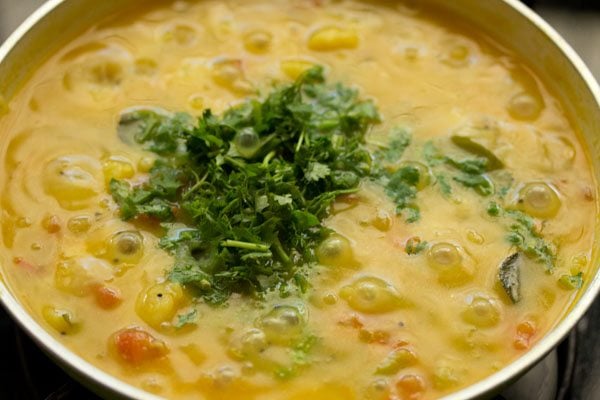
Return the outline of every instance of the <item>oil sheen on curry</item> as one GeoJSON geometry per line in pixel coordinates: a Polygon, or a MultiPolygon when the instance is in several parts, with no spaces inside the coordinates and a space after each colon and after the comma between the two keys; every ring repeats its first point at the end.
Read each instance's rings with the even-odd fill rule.
{"type": "Polygon", "coordinates": [[[6,106],[0,119],[1,144],[2,276],[23,305],[49,332],[82,358],[132,385],[170,399],[434,399],[452,393],[498,371],[534,346],[564,316],[589,274],[596,192],[587,155],[559,102],[526,65],[482,35],[451,22],[450,17],[395,2],[326,1],[170,1],[124,12],[89,29],[48,59],[6,106]]]}

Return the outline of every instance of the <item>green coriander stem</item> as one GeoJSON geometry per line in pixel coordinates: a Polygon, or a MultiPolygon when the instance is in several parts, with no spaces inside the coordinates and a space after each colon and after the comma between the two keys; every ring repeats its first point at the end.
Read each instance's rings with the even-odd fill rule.
{"type": "Polygon", "coordinates": [[[243,162],[228,156],[226,156],[225,155],[224,160],[231,165],[240,169],[242,169],[247,165],[243,162]]]}
{"type": "Polygon", "coordinates": [[[283,263],[283,264],[287,266],[291,265],[291,261],[288,255],[283,248],[278,238],[276,237],[273,244],[275,251],[283,263]]]}
{"type": "Polygon", "coordinates": [[[303,130],[300,135],[299,139],[295,147],[295,152],[298,152],[302,146],[304,140],[305,134],[305,130],[303,130]]]}
{"type": "Polygon", "coordinates": [[[268,165],[271,160],[275,157],[276,153],[276,151],[275,150],[272,150],[264,157],[263,161],[263,165],[266,166],[268,165]]]}
{"type": "Polygon", "coordinates": [[[193,170],[191,171],[195,177],[197,181],[183,196],[184,200],[188,198],[193,193],[203,184],[206,179],[208,175],[208,171],[206,172],[202,178],[198,178],[198,176],[193,170]]]}
{"type": "Polygon", "coordinates": [[[269,246],[267,245],[255,243],[246,242],[234,240],[226,240],[220,243],[224,247],[228,247],[244,249],[265,252],[269,250],[269,246]]]}

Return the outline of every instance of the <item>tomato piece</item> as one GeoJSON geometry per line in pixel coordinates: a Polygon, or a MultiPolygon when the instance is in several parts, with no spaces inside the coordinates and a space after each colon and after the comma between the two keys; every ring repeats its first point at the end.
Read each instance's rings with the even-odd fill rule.
{"type": "Polygon", "coordinates": [[[40,269],[40,267],[33,265],[35,264],[30,263],[22,258],[23,257],[14,257],[13,260],[14,264],[22,268],[28,272],[38,272],[40,269]]]}
{"type": "Polygon", "coordinates": [[[122,301],[122,297],[120,292],[118,289],[105,286],[96,286],[94,290],[95,299],[98,306],[104,309],[112,309],[118,306],[122,301]]]}
{"type": "Polygon", "coordinates": [[[523,321],[517,325],[515,339],[512,345],[518,350],[524,350],[528,349],[531,345],[531,341],[537,330],[534,322],[530,321],[523,321]]]}
{"type": "Polygon", "coordinates": [[[61,228],[61,222],[58,216],[54,215],[53,215],[45,217],[42,222],[42,226],[47,232],[51,234],[60,232],[61,228]]]}
{"type": "Polygon", "coordinates": [[[117,352],[122,360],[130,364],[138,365],[150,361],[158,359],[164,356],[168,353],[168,349],[165,343],[161,340],[155,338],[149,333],[138,327],[134,327],[121,330],[115,333],[112,338],[114,344],[117,352]]]}
{"type": "Polygon", "coordinates": [[[396,384],[396,388],[402,400],[415,400],[421,398],[426,389],[426,384],[422,377],[415,375],[410,374],[400,377],[396,384]]]}
{"type": "Polygon", "coordinates": [[[356,329],[358,329],[363,328],[364,324],[363,323],[358,316],[354,315],[350,316],[350,317],[343,319],[338,322],[341,326],[350,327],[356,329]]]}

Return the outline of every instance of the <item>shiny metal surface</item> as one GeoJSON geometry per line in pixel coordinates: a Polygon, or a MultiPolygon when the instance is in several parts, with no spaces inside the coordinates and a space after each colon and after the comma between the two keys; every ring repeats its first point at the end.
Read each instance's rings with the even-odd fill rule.
{"type": "MultiPolygon", "coordinates": [[[[488,33],[501,44],[516,52],[529,62],[559,96],[563,99],[565,107],[587,143],[596,178],[600,179],[600,90],[591,73],[570,46],[545,22],[517,0],[457,0],[450,2],[443,0],[427,0],[470,21],[488,33]]],[[[144,0],[50,0],[29,17],[0,48],[0,96],[10,99],[40,62],[63,43],[90,23],[125,5],[144,0]]],[[[51,357],[68,370],[74,377],[102,395],[111,398],[154,399],[158,398],[122,382],[91,365],[72,353],[45,331],[27,314],[0,279],[0,300],[11,315],[51,357]]],[[[593,279],[589,279],[576,304],[559,324],[523,356],[493,375],[469,387],[446,397],[446,400],[462,400],[489,397],[523,374],[552,349],[575,325],[593,301],[600,289],[600,276],[597,272],[593,279]]],[[[593,265],[599,265],[598,238],[591,258],[593,265]]]]}

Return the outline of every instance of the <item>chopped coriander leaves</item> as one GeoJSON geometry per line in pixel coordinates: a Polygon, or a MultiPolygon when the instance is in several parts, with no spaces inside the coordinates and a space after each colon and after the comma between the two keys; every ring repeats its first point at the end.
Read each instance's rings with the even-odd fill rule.
{"type": "Polygon", "coordinates": [[[322,67],[316,67],[308,71],[293,84],[277,88],[262,101],[252,99],[217,116],[207,109],[196,121],[187,114],[171,114],[154,110],[138,110],[124,114],[118,127],[120,135],[159,156],[146,182],[133,187],[128,181],[112,180],[110,189],[123,219],[144,218],[164,224],[166,231],[159,244],[175,257],[174,267],[168,272],[169,279],[192,287],[208,304],[224,303],[232,293],[243,293],[260,297],[267,289],[289,294],[289,283],[302,292],[308,284],[302,267],[315,261],[314,249],[329,231],[320,223],[328,214],[330,206],[338,196],[356,191],[361,179],[370,175],[372,160],[364,145],[364,135],[371,125],[380,120],[372,101],[359,99],[357,91],[342,85],[326,85],[322,67]]]}
{"type": "Polygon", "coordinates": [[[390,140],[386,148],[379,151],[376,156],[382,159],[387,162],[396,162],[401,159],[405,151],[411,143],[412,139],[411,135],[406,131],[397,127],[390,132],[390,140]]]}
{"type": "MultiPolygon", "coordinates": [[[[454,183],[471,190],[481,196],[494,198],[487,206],[487,214],[502,221],[507,230],[506,240],[524,255],[552,270],[556,260],[556,249],[541,236],[533,219],[520,211],[504,209],[497,203],[510,191],[514,178],[506,171],[497,171],[505,166],[493,153],[471,138],[453,135],[447,142],[456,149],[443,153],[434,141],[423,143],[421,158],[426,164],[402,160],[412,144],[411,134],[403,128],[393,128],[388,144],[373,152],[366,149],[365,134],[380,118],[373,102],[360,99],[356,90],[339,84],[326,84],[321,66],[309,70],[294,83],[276,88],[263,100],[252,99],[229,109],[219,116],[206,109],[198,120],[184,113],[172,114],[160,109],[136,109],[123,114],[118,129],[119,136],[125,142],[155,153],[158,157],[145,182],[135,185],[123,180],[111,180],[110,190],[124,220],[142,219],[162,225],[166,231],[158,244],[174,256],[174,266],[166,273],[170,280],[187,285],[209,304],[221,304],[236,292],[261,298],[266,291],[276,290],[284,297],[309,288],[307,267],[316,261],[315,248],[330,232],[321,222],[329,215],[330,205],[340,196],[356,192],[362,179],[370,179],[380,184],[386,194],[396,205],[396,212],[411,224],[421,218],[417,195],[432,180],[446,198],[452,196],[454,183]]],[[[519,296],[512,265],[504,264],[499,278],[515,303],[519,296]]],[[[427,248],[427,242],[409,240],[404,248],[408,255],[418,254],[427,248]]],[[[577,276],[561,277],[561,285],[579,287],[577,276]]],[[[195,316],[181,316],[183,326],[195,316]]]]}
{"type": "Polygon", "coordinates": [[[289,365],[280,365],[275,371],[275,377],[284,380],[292,378],[298,374],[302,369],[308,366],[312,363],[312,359],[311,354],[318,343],[320,339],[316,336],[311,334],[302,339],[289,350],[291,361],[289,365]]]}
{"type": "Polygon", "coordinates": [[[486,166],[487,170],[492,170],[499,169],[504,167],[504,163],[497,157],[488,149],[484,146],[477,142],[477,140],[471,137],[467,136],[457,135],[453,135],[451,138],[452,143],[464,150],[468,152],[486,160],[486,166]]]}
{"type": "Polygon", "coordinates": [[[405,252],[409,255],[415,255],[420,253],[428,247],[429,245],[427,241],[421,241],[421,239],[417,236],[408,239],[405,244],[405,252]]]}
{"type": "Polygon", "coordinates": [[[388,180],[385,186],[385,193],[396,203],[396,212],[399,214],[404,214],[406,221],[410,223],[417,221],[420,217],[420,210],[414,201],[417,193],[417,186],[420,180],[420,173],[419,169],[411,165],[407,165],[400,168],[389,176],[388,180]]]}
{"type": "Polygon", "coordinates": [[[577,274],[569,275],[563,275],[558,279],[559,286],[567,290],[571,290],[580,289],[583,285],[583,272],[578,272],[577,274]]]}
{"type": "Polygon", "coordinates": [[[482,196],[491,196],[494,192],[494,186],[490,179],[484,175],[476,174],[464,174],[453,177],[455,181],[460,183],[467,188],[471,188],[475,191],[482,196]]]}
{"type": "Polygon", "coordinates": [[[500,215],[501,209],[498,203],[492,201],[488,204],[487,211],[488,215],[493,216],[491,217],[496,217],[500,215]]]}
{"type": "Polygon", "coordinates": [[[500,218],[507,228],[506,240],[529,258],[545,266],[547,272],[550,272],[554,269],[556,261],[556,249],[554,245],[543,238],[538,231],[536,225],[535,220],[521,211],[502,208],[497,202],[489,202],[487,209],[488,215],[496,218],[500,218]]]}
{"type": "Polygon", "coordinates": [[[177,320],[174,325],[176,329],[180,329],[188,325],[192,325],[196,324],[196,321],[198,317],[198,312],[196,309],[192,309],[192,310],[186,313],[180,314],[176,316],[177,320]]]}

